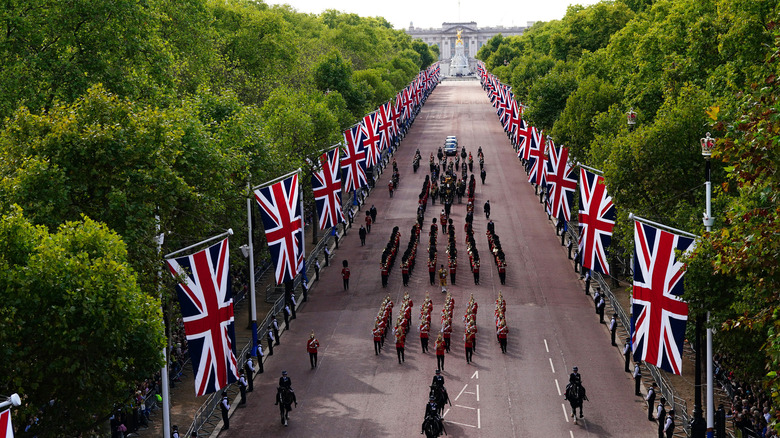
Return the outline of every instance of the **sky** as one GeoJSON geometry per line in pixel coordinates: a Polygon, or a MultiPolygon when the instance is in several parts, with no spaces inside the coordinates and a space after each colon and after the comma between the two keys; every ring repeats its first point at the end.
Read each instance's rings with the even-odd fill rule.
{"type": "Polygon", "coordinates": [[[569,4],[592,5],[598,0],[544,0],[540,1],[518,0],[388,0],[381,1],[371,0],[263,0],[268,4],[288,4],[300,12],[318,14],[327,9],[334,9],[363,16],[381,16],[388,20],[397,29],[407,29],[412,21],[416,28],[440,28],[443,22],[475,21],[479,27],[500,26],[526,26],[528,21],[549,21],[563,18],[569,4]]]}

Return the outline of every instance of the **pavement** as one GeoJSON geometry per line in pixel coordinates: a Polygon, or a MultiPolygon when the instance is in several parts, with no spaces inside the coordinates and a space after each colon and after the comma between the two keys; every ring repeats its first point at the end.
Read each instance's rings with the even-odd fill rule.
{"type": "MultiPolygon", "coordinates": [[[[401,181],[392,199],[385,190],[374,190],[365,205],[375,205],[379,215],[362,247],[356,232],[349,232],[335,252],[330,268],[324,269],[307,302],[299,306],[297,319],[265,362],[265,373],[257,375],[246,405],[232,409],[229,430],[211,436],[362,437],[419,435],[430,383],[436,367],[435,354],[421,352],[417,328],[420,305],[428,292],[434,303],[433,331],[441,328],[437,317],[445,299],[438,286],[430,286],[425,259],[429,225],[443,207],[429,203],[418,252],[418,261],[408,287],[403,287],[397,260],[386,289],[381,288],[379,258],[395,225],[401,230],[399,254],[406,248],[429,158],[450,134],[474,156],[477,173],[477,148],[483,147],[487,178],[484,186],[477,178],[474,226],[477,247],[482,257],[480,285],[475,286],[469,268],[463,232],[466,204],[453,204],[452,211],[460,259],[455,285],[447,286],[455,300],[451,354],[447,355],[443,374],[452,402],[443,415],[449,436],[520,437],[655,437],[656,423],[647,421],[646,404],[634,395],[633,380],[623,369],[622,357],[610,343],[608,333],[593,312],[593,307],[534,191],[513,151],[483,90],[476,81],[442,82],[432,94],[396,153],[401,181]],[[389,295],[398,306],[407,291],[414,301],[413,327],[407,337],[406,362],[399,364],[389,336],[381,355],[374,355],[371,329],[382,299],[389,295]],[[500,284],[495,266],[490,260],[482,204],[490,199],[491,213],[508,262],[506,286],[500,284]],[[572,367],[578,366],[590,400],[584,407],[585,417],[574,423],[562,394],[572,367]],[[472,364],[466,364],[462,338],[464,307],[471,293],[479,304],[477,345],[472,364]],[[298,400],[287,426],[282,426],[275,400],[275,386],[282,370],[288,371],[298,400]],[[508,353],[502,355],[495,338],[494,307],[499,290],[507,301],[508,353]],[[320,342],[318,368],[311,369],[305,343],[312,329],[320,342]],[[352,274],[349,290],[344,292],[338,266],[348,259],[352,274]],[[417,173],[412,173],[412,158],[417,147],[424,158],[417,173]]],[[[439,264],[445,257],[446,238],[438,236],[439,264]]],[[[376,187],[385,187],[391,172],[384,172],[376,187]]]]}

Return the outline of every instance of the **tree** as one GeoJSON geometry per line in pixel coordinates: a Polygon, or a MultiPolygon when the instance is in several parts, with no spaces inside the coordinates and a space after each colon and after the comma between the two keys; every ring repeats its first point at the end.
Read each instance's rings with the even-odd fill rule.
{"type": "Polygon", "coordinates": [[[322,92],[338,91],[347,103],[348,110],[357,118],[362,116],[366,107],[366,98],[365,94],[356,88],[352,80],[352,67],[350,62],[344,60],[338,51],[333,50],[318,63],[314,69],[313,74],[313,80],[316,87],[322,92]]]}
{"type": "Polygon", "coordinates": [[[434,55],[430,49],[430,46],[424,42],[420,40],[414,40],[412,43],[412,47],[420,56],[421,64],[419,67],[421,70],[426,68],[432,64],[438,57],[434,57],[434,55]]]}
{"type": "Polygon", "coordinates": [[[0,373],[6,377],[2,393],[19,392],[24,402],[20,409],[21,425],[42,410],[38,436],[75,436],[95,425],[95,415],[108,415],[112,407],[106,400],[120,401],[128,396],[137,382],[153,374],[161,367],[164,332],[159,300],[144,293],[136,282],[135,274],[129,264],[127,251],[119,236],[100,224],[85,217],[81,221],[65,223],[52,235],[43,227],[35,227],[24,217],[20,208],[14,206],[0,221],[0,313],[3,329],[0,333],[0,348],[5,359],[0,366],[0,373]]]}

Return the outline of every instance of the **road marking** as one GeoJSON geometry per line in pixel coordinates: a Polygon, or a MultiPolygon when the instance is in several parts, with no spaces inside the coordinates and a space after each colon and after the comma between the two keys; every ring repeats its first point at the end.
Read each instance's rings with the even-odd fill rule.
{"type": "Polygon", "coordinates": [[[462,394],[464,392],[468,385],[465,385],[458,395],[454,400],[455,401],[457,401],[462,394]]]}
{"type": "Polygon", "coordinates": [[[448,407],[442,415],[442,419],[449,411],[449,408],[448,407]]]}
{"type": "Polygon", "coordinates": [[[564,414],[565,419],[568,424],[569,421],[569,416],[566,410],[566,408],[564,404],[562,402],[562,407],[564,414]]]}
{"type": "Polygon", "coordinates": [[[546,339],[544,339],[545,348],[547,352],[548,353],[549,353],[549,349],[548,344],[546,339]]]}
{"type": "Polygon", "coordinates": [[[573,438],[574,438],[573,431],[570,430],[570,437],[573,438]]]}
{"type": "Polygon", "coordinates": [[[553,379],[555,380],[555,382],[559,396],[563,395],[562,394],[560,388],[559,383],[557,379],[553,379]]]}
{"type": "Polygon", "coordinates": [[[475,371],[473,375],[472,374],[471,379],[478,378],[476,379],[480,378],[478,376],[478,371],[479,370],[475,371]]]}
{"type": "Polygon", "coordinates": [[[477,409],[477,428],[480,429],[481,429],[481,420],[480,409],[477,409]]]}
{"type": "Polygon", "coordinates": [[[465,406],[457,404],[454,405],[454,406],[468,409],[474,410],[478,409],[477,408],[465,406]]]}
{"type": "Polygon", "coordinates": [[[551,358],[547,358],[550,360],[549,361],[551,367],[552,373],[555,373],[555,371],[553,363],[551,358]]]}
{"type": "Polygon", "coordinates": [[[447,423],[459,425],[474,428],[479,428],[479,426],[477,426],[466,424],[461,423],[448,420],[447,419],[447,423]]]}
{"type": "Polygon", "coordinates": [[[481,401],[479,399],[479,385],[476,385],[476,396],[477,402],[481,401]]]}

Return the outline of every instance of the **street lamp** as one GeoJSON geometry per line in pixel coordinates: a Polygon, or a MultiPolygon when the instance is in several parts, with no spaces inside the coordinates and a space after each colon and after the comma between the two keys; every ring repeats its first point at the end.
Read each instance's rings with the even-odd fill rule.
{"type": "MultiPolygon", "coordinates": [[[[713,355],[712,351],[713,337],[713,329],[708,327],[706,332],[707,354],[707,402],[706,417],[707,437],[712,438],[714,435],[714,400],[713,377],[713,355]]],[[[700,139],[701,149],[706,164],[705,169],[705,175],[706,207],[703,219],[707,232],[711,231],[714,221],[711,210],[711,171],[710,158],[716,141],[708,132],[705,137],[700,139]]],[[[709,322],[709,311],[706,318],[709,322]]]]}
{"type": "Polygon", "coordinates": [[[627,123],[629,131],[633,131],[634,128],[636,124],[636,120],[637,114],[633,111],[633,107],[626,113],[627,119],[627,123]]]}

